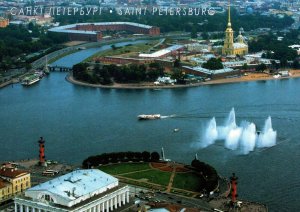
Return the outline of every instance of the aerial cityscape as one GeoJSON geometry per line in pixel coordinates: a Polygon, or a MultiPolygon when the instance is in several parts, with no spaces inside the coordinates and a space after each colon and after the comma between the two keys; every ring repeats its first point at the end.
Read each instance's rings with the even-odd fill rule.
{"type": "Polygon", "coordinates": [[[300,83],[300,0],[294,0],[209,0],[16,0],[2,0],[0,4],[0,143],[0,211],[31,212],[79,211],[94,212],[125,211],[218,211],[267,212],[298,211],[300,207],[299,149],[300,103],[299,93],[300,83]]]}

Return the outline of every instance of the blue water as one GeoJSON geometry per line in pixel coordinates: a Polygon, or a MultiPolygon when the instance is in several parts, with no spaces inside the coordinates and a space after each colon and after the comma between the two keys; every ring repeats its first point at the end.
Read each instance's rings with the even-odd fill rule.
{"type": "MultiPolygon", "coordinates": [[[[52,63],[51,66],[56,66],[61,67],[72,68],[75,64],[79,63],[84,60],[97,53],[100,52],[111,49],[111,46],[112,44],[108,45],[104,45],[100,47],[94,48],[90,48],[83,50],[77,52],[66,56],[52,63]]],[[[146,40],[137,40],[135,41],[131,41],[121,42],[113,45],[117,46],[115,47],[120,47],[125,46],[131,44],[137,44],[149,42],[146,40]]]]}
{"type": "Polygon", "coordinates": [[[44,78],[38,83],[29,87],[23,87],[19,85],[9,86],[0,90],[0,143],[0,161],[33,158],[38,156],[38,145],[37,141],[41,135],[46,139],[46,158],[76,164],[81,164],[82,160],[91,155],[115,151],[159,151],[163,146],[167,158],[189,164],[197,152],[199,159],[212,164],[222,176],[229,176],[234,171],[239,178],[238,190],[239,198],[262,202],[268,205],[271,211],[298,211],[300,204],[298,200],[300,195],[300,170],[299,166],[300,156],[300,99],[299,95],[300,85],[300,79],[279,80],[258,82],[249,82],[221,85],[212,85],[192,88],[151,90],[128,90],[106,89],[83,87],[68,83],[65,79],[65,73],[51,73],[49,77],[44,78]],[[204,149],[196,148],[194,144],[199,142],[209,119],[215,115],[218,125],[223,124],[232,106],[236,110],[237,123],[246,120],[253,122],[261,129],[268,115],[272,116],[273,127],[278,133],[277,145],[271,148],[256,150],[247,155],[240,155],[238,151],[233,151],[226,149],[221,141],[204,149]],[[137,114],[159,113],[163,115],[177,114],[177,117],[150,121],[137,121],[137,114]],[[173,128],[179,128],[180,132],[174,133],[173,128]]]}

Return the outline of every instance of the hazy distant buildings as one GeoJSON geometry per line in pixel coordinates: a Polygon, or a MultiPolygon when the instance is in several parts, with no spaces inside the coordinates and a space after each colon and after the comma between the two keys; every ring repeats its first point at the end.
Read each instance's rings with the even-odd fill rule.
{"type": "Polygon", "coordinates": [[[48,15],[38,16],[34,16],[20,15],[16,15],[13,20],[14,20],[13,24],[14,23],[16,22],[14,21],[22,21],[23,23],[27,23],[31,22],[41,26],[44,25],[49,25],[53,22],[54,18],[48,15]]]}
{"type": "Polygon", "coordinates": [[[4,28],[8,26],[9,24],[9,20],[4,18],[0,17],[0,28],[4,28]]]}
{"type": "Polygon", "coordinates": [[[41,211],[62,212],[66,211],[79,212],[92,212],[90,211],[107,212],[112,211],[128,203],[129,203],[129,187],[124,185],[120,185],[118,179],[99,170],[93,169],[87,170],[77,170],[31,188],[25,191],[25,195],[15,198],[15,211],[41,211]]]}
{"type": "Polygon", "coordinates": [[[160,33],[160,28],[148,25],[141,24],[130,22],[101,22],[97,23],[86,23],[74,24],[56,27],[55,27],[47,31],[58,33],[62,33],[67,34],[70,40],[87,41],[97,42],[102,39],[104,31],[129,31],[136,34],[159,35],[160,33]]]}

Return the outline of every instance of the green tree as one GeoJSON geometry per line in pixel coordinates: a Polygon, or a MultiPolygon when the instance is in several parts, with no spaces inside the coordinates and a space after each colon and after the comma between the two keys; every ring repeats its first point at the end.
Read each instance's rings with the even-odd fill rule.
{"type": "Polygon", "coordinates": [[[173,66],[176,68],[178,68],[182,65],[181,64],[179,59],[175,59],[174,64],[173,62],[173,66]]]}
{"type": "Polygon", "coordinates": [[[220,58],[216,59],[218,58],[212,58],[210,59],[205,63],[201,66],[204,68],[211,70],[215,70],[222,69],[224,68],[222,62],[220,58]]]}
{"type": "Polygon", "coordinates": [[[150,152],[146,151],[142,152],[142,157],[145,162],[149,161],[151,156],[150,152]]]}
{"type": "Polygon", "coordinates": [[[191,32],[191,38],[195,39],[196,37],[197,39],[197,29],[194,25],[191,32]]]}
{"type": "Polygon", "coordinates": [[[87,64],[83,63],[79,63],[79,64],[74,65],[72,69],[73,75],[74,78],[78,80],[87,81],[89,77],[86,75],[88,75],[86,71],[87,67],[87,64]]]}
{"type": "Polygon", "coordinates": [[[264,63],[259,64],[256,68],[256,71],[259,72],[264,72],[262,71],[266,70],[267,67],[266,66],[264,63]]]}
{"type": "Polygon", "coordinates": [[[292,67],[295,69],[299,69],[300,68],[300,64],[298,59],[295,59],[293,62],[292,67]]]}
{"type": "Polygon", "coordinates": [[[25,68],[28,72],[32,67],[32,65],[30,63],[26,63],[25,66],[25,68]]]}
{"type": "Polygon", "coordinates": [[[160,157],[159,153],[157,152],[152,152],[151,155],[151,161],[159,161],[160,157]]]}
{"type": "Polygon", "coordinates": [[[171,76],[172,79],[177,79],[175,80],[179,81],[183,79],[184,75],[181,70],[182,69],[176,68],[174,68],[170,71],[172,71],[171,76]]]}
{"type": "Polygon", "coordinates": [[[201,39],[208,40],[209,38],[209,34],[206,32],[202,32],[201,37],[203,38],[201,39]]]}

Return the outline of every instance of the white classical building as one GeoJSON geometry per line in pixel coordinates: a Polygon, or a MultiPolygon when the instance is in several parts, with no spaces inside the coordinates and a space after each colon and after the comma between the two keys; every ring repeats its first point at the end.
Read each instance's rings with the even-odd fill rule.
{"type": "Polygon", "coordinates": [[[118,179],[99,170],[95,169],[90,169],[86,170],[77,170],[31,188],[27,190],[23,196],[19,196],[14,199],[15,203],[15,212],[63,212],[67,211],[78,212],[108,212],[129,203],[129,187],[124,185],[119,184],[118,179]]]}

